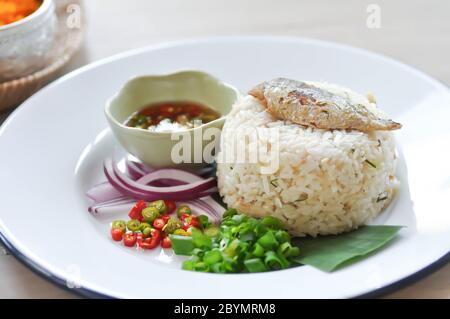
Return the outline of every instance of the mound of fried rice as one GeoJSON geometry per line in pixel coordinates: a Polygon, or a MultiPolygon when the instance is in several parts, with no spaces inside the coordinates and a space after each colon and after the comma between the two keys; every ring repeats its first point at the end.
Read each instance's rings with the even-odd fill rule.
{"type": "MultiPolygon", "coordinates": [[[[244,96],[236,103],[228,116],[222,132],[220,150],[218,157],[217,171],[219,190],[226,204],[246,214],[256,217],[271,215],[283,220],[290,233],[297,236],[337,234],[352,230],[376,217],[391,200],[399,183],[395,177],[396,155],[395,145],[392,133],[379,131],[366,133],[358,131],[332,130],[323,130],[299,125],[286,121],[279,120],[270,115],[256,99],[250,96],[244,96]],[[238,133],[247,130],[258,130],[266,132],[262,136],[276,136],[277,140],[264,138],[269,150],[276,149],[278,153],[277,168],[271,172],[263,172],[261,168],[267,166],[267,162],[244,160],[239,156],[243,145],[250,149],[261,144],[261,137],[249,134],[244,139],[238,133]]],[[[321,85],[338,94],[345,94],[353,99],[375,106],[365,98],[347,89],[332,85],[321,85]]]]}

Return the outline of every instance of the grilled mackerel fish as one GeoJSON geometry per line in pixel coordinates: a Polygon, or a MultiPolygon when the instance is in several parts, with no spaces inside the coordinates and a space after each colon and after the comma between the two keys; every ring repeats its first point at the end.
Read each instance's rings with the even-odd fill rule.
{"type": "Polygon", "coordinates": [[[381,130],[393,130],[400,129],[402,125],[386,117],[373,106],[373,107],[352,101],[348,96],[336,94],[309,83],[283,78],[277,78],[258,85],[248,92],[261,102],[270,114],[282,120],[287,120],[301,125],[330,130],[334,129],[357,130],[365,132],[381,130]]]}

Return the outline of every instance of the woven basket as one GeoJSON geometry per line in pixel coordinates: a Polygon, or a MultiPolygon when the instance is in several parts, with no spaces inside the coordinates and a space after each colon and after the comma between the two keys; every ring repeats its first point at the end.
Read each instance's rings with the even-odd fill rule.
{"type": "Polygon", "coordinates": [[[55,0],[58,20],[58,27],[54,45],[50,54],[50,63],[46,67],[39,71],[24,77],[9,81],[0,83],[0,111],[8,109],[17,106],[24,101],[34,93],[56,77],[58,76],[62,68],[79,48],[82,42],[83,30],[83,22],[80,28],[69,28],[66,21],[70,13],[67,12],[68,5],[78,5],[81,7],[81,0],[55,0]]]}

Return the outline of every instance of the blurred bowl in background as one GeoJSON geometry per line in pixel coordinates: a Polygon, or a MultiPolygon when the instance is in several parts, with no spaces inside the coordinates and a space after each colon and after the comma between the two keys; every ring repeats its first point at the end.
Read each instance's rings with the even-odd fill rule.
{"type": "Polygon", "coordinates": [[[25,76],[43,68],[48,62],[49,56],[55,37],[57,25],[57,21],[55,11],[55,6],[53,0],[43,0],[41,6],[32,14],[18,21],[6,25],[0,26],[0,83],[17,78],[25,76]]]}

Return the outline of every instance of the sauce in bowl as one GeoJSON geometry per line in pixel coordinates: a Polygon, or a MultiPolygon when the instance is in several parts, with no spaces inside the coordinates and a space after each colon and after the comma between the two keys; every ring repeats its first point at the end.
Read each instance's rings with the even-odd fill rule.
{"type": "Polygon", "coordinates": [[[2,26],[21,20],[35,12],[42,4],[42,0],[0,0],[0,26],[2,26]]]}
{"type": "Polygon", "coordinates": [[[215,120],[221,117],[219,113],[207,106],[194,102],[183,102],[178,101],[174,102],[164,102],[151,104],[134,113],[125,121],[125,125],[129,127],[139,128],[157,132],[169,132],[180,131],[197,127],[215,120]]]}

